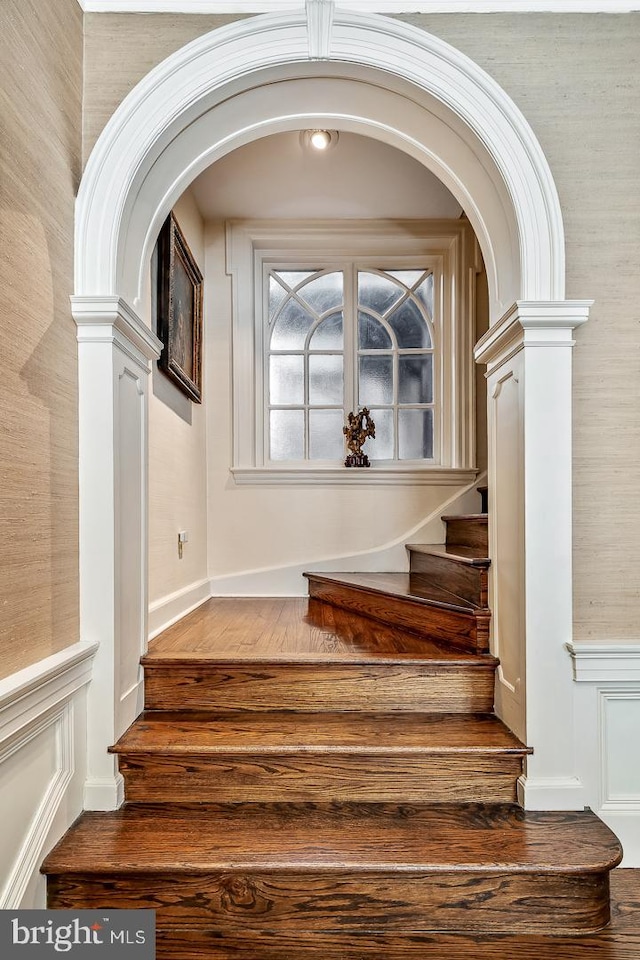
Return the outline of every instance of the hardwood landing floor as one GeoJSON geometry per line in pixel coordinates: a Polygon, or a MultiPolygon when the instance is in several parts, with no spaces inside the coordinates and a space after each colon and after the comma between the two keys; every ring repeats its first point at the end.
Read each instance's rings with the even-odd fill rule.
{"type": "Polygon", "coordinates": [[[245,937],[220,940],[217,936],[194,931],[159,932],[157,942],[157,960],[640,960],[640,869],[616,869],[611,875],[612,922],[601,932],[579,937],[548,937],[537,935],[458,934],[450,933],[403,935],[401,941],[395,936],[369,936],[365,934],[340,938],[338,934],[311,933],[304,937],[281,934],[251,934],[245,937]]]}
{"type": "Polygon", "coordinates": [[[379,661],[404,662],[429,659],[453,663],[477,659],[474,655],[454,650],[433,639],[413,635],[401,629],[370,620],[310,598],[216,598],[208,601],[152,641],[143,662],[149,664],[171,661],[236,661],[357,662],[372,655],[379,661]]]}

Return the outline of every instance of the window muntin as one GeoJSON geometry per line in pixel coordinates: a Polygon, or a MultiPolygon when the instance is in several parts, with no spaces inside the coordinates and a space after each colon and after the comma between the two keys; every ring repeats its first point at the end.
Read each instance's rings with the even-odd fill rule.
{"type": "Polygon", "coordinates": [[[273,266],[266,270],[268,326],[266,360],[267,458],[273,461],[341,461],[344,454],[342,427],[348,411],[364,405],[370,407],[376,423],[376,438],[367,445],[371,459],[383,461],[414,460],[435,461],[434,431],[437,396],[434,356],[434,270],[422,264],[418,269],[385,269],[349,262],[312,270],[273,266]]]}

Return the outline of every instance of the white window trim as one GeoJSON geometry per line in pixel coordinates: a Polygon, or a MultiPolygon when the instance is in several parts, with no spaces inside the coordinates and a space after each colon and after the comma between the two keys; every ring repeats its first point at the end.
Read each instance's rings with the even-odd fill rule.
{"type": "Polygon", "coordinates": [[[466,219],[417,221],[229,221],[226,226],[226,249],[227,271],[232,277],[233,456],[231,470],[237,483],[415,483],[436,485],[471,482],[475,475],[475,374],[473,358],[475,305],[475,274],[474,235],[466,219]],[[442,398],[440,420],[436,428],[441,438],[439,463],[419,465],[415,462],[371,466],[366,472],[309,462],[298,465],[266,463],[264,456],[263,417],[264,388],[263,375],[264,333],[262,292],[264,265],[267,261],[289,259],[304,263],[305,258],[321,258],[329,253],[336,257],[422,257],[440,261],[443,277],[450,277],[443,290],[444,311],[452,316],[452,325],[442,324],[442,354],[456,357],[448,370],[442,370],[442,398]],[[260,291],[261,301],[256,304],[256,291],[260,291]]]}

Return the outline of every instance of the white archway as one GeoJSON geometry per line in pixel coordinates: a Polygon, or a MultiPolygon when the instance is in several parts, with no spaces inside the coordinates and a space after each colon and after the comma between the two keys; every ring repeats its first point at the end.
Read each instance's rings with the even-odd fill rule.
{"type": "MultiPolygon", "coordinates": [[[[441,116],[484,161],[517,247],[508,251],[506,237],[492,254],[485,213],[496,197],[483,197],[481,184],[469,190],[449,150],[440,155],[429,144],[429,130],[422,141],[383,123],[376,132],[374,117],[350,117],[369,124],[368,135],[382,137],[418,155],[451,188],[471,217],[493,275],[515,275],[507,294],[498,298],[506,307],[516,299],[558,300],[564,297],[564,237],[559,202],[547,161],[525,118],[500,87],[471,60],[438,38],[393,19],[336,11],[329,25],[297,14],[261,16],[223,27],[192,42],[152,70],[128,96],[110,120],[89,159],[78,197],[76,221],[76,295],[126,295],[131,302],[139,296],[127,271],[159,218],[138,199],[157,162],[195,122],[242,90],[262,88],[279,77],[315,75],[367,78],[382,88],[401,88],[408,102],[421,103],[427,112],[441,116]]],[[[272,106],[259,123],[236,118],[235,129],[209,129],[207,146],[192,144],[190,169],[166,169],[164,183],[154,185],[156,202],[162,200],[166,209],[201,168],[247,140],[300,125],[302,117],[272,106]]],[[[308,6],[330,10],[331,4],[317,0],[308,6]]]]}
{"type": "Polygon", "coordinates": [[[140,653],[146,642],[146,395],[150,360],[159,353],[160,343],[138,315],[148,260],[159,226],[177,198],[203,168],[240,145],[268,134],[309,126],[311,121],[374,136],[412,154],[444,181],[465,208],[482,246],[490,284],[492,327],[479,346],[479,361],[490,363],[493,507],[492,526],[499,600],[500,563],[513,549],[512,529],[525,531],[517,553],[523,569],[523,594],[516,604],[502,606],[505,661],[497,702],[537,747],[524,798],[529,805],[574,806],[583,801],[574,773],[569,662],[564,669],[562,644],[571,638],[571,349],[573,328],[587,318],[588,304],[564,301],[564,239],[559,201],[548,164],[530,127],[513,102],[481,68],[443,41],[397,20],[338,11],[327,0],[308,0],[306,18],[298,14],[255,17],[211,32],[172,55],[144,78],[115,112],[90,157],[81,186],[76,211],[76,294],[72,300],[79,341],[81,498],[81,627],[83,639],[100,641],[89,719],[89,780],[85,800],[87,807],[108,808],[120,803],[122,782],[106,749],[134,718],[141,704],[140,653]],[[519,470],[512,470],[509,458],[514,443],[521,452],[519,470]]]}

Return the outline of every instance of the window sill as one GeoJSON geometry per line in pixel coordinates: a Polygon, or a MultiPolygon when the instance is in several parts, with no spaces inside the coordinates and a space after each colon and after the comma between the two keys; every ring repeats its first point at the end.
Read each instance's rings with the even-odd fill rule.
{"type": "Polygon", "coordinates": [[[307,467],[264,467],[230,468],[237,485],[285,485],[289,484],[322,486],[329,485],[428,485],[437,486],[460,485],[473,482],[479,473],[477,469],[451,468],[437,466],[419,467],[383,467],[374,465],[369,468],[352,468],[329,466],[307,467]]]}

